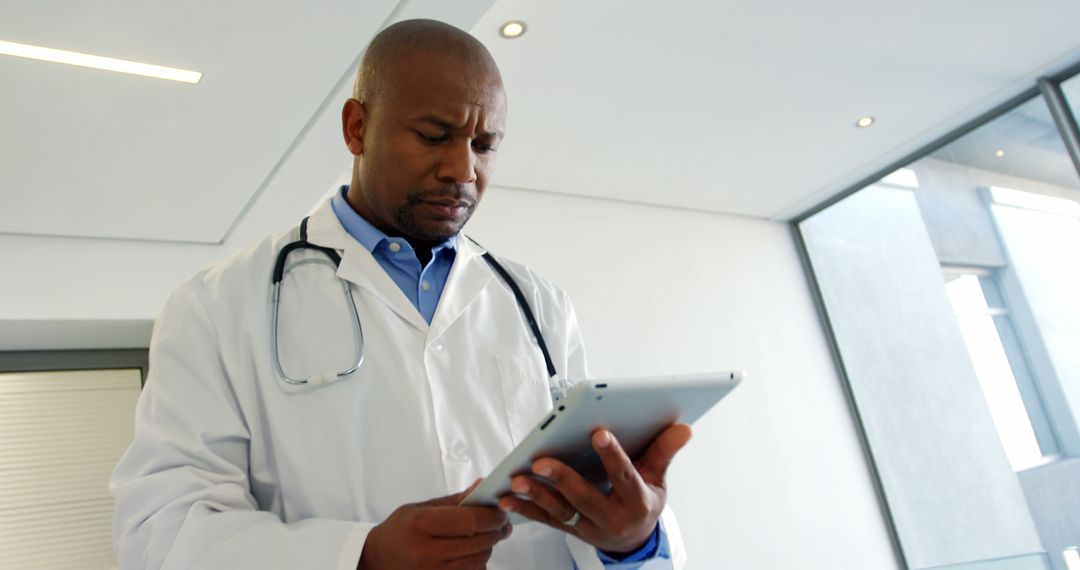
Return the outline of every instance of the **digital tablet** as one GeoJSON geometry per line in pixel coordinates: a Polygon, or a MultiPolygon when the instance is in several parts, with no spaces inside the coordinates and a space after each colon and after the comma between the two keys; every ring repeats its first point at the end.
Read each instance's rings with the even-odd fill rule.
{"type": "MultiPolygon", "coordinates": [[[[550,457],[564,462],[607,493],[610,486],[602,462],[592,448],[590,435],[599,427],[611,431],[631,459],[636,459],[664,429],[675,423],[691,423],[697,420],[740,383],[743,372],[721,372],[691,375],[659,376],[581,382],[574,386],[552,412],[544,417],[525,438],[463,501],[462,505],[497,506],[499,498],[511,493],[510,482],[512,477],[524,473],[531,473],[532,462],[542,457],[550,457]]],[[[511,512],[511,522],[520,523],[529,520],[511,512]]]]}

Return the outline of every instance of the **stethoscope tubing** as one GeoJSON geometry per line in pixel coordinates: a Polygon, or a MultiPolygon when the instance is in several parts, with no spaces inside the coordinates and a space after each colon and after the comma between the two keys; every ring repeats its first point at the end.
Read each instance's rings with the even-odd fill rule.
{"type": "Polygon", "coordinates": [[[362,365],[365,354],[362,326],[355,303],[348,284],[342,281],[342,286],[351,310],[354,316],[353,324],[357,358],[356,363],[349,369],[334,373],[334,378],[324,378],[323,374],[310,379],[294,378],[286,374],[282,367],[278,350],[278,328],[281,280],[273,284],[272,299],[272,313],[271,318],[272,340],[271,345],[273,356],[273,362],[277,372],[284,381],[291,385],[304,385],[309,383],[317,385],[322,384],[334,379],[340,379],[353,373],[362,365]]]}
{"type": "MultiPolygon", "coordinates": [[[[278,331],[280,304],[280,291],[288,255],[293,251],[304,249],[319,251],[327,256],[336,268],[340,266],[341,258],[335,250],[312,244],[307,240],[307,225],[309,217],[305,217],[300,223],[298,240],[285,245],[276,258],[272,276],[271,311],[271,348],[275,369],[285,383],[298,386],[307,384],[320,385],[349,375],[359,369],[364,360],[365,350],[361,320],[348,282],[339,278],[352,313],[357,356],[356,363],[348,369],[340,372],[320,374],[312,378],[294,378],[286,374],[281,364],[278,346],[278,331]]],[[[511,290],[536,342],[542,353],[549,378],[554,381],[557,377],[557,373],[549,351],[535,316],[521,290],[510,274],[489,252],[485,251],[482,257],[511,290]]]]}

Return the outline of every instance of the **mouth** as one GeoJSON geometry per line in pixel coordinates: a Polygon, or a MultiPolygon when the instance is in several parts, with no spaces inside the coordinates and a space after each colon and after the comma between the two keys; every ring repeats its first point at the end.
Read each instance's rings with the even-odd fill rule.
{"type": "Polygon", "coordinates": [[[460,217],[471,208],[472,202],[466,200],[446,199],[435,199],[433,200],[424,200],[422,203],[439,218],[450,219],[456,219],[460,217]]]}

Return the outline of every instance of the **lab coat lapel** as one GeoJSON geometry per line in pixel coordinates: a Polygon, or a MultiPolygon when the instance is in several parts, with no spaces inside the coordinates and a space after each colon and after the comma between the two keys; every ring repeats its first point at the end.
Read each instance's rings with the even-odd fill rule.
{"type": "Polygon", "coordinates": [[[386,305],[408,323],[421,331],[427,331],[428,325],[423,317],[366,248],[357,242],[341,225],[332,209],[329,198],[311,214],[308,226],[308,239],[313,244],[332,248],[341,252],[342,258],[337,272],[338,276],[375,295],[386,305]]]}
{"type": "Polygon", "coordinates": [[[428,324],[416,308],[367,250],[357,243],[353,247],[345,248],[337,275],[342,278],[376,295],[379,299],[407,322],[422,331],[428,330],[428,324]]]}
{"type": "Polygon", "coordinates": [[[449,328],[479,296],[493,279],[493,273],[481,256],[485,252],[460,233],[457,239],[457,254],[449,276],[432,321],[429,335],[430,339],[436,338],[449,328]]]}

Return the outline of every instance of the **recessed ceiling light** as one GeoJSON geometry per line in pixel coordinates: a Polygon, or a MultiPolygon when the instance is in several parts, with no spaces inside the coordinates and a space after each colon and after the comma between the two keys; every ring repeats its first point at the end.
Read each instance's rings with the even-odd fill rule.
{"type": "Polygon", "coordinates": [[[866,116],[859,118],[855,125],[859,128],[866,128],[874,124],[875,120],[873,116],[866,116]]]}
{"type": "Polygon", "coordinates": [[[1000,158],[1004,157],[1006,153],[1005,152],[1005,151],[1000,149],[995,152],[995,156],[999,158],[1000,158]]]}
{"type": "Polygon", "coordinates": [[[0,54],[111,71],[189,83],[199,83],[203,74],[199,72],[80,53],[6,41],[0,41],[0,54]]]}
{"type": "Polygon", "coordinates": [[[511,39],[520,37],[526,32],[526,26],[523,21],[515,20],[505,23],[500,30],[500,35],[505,38],[511,39]]]}

